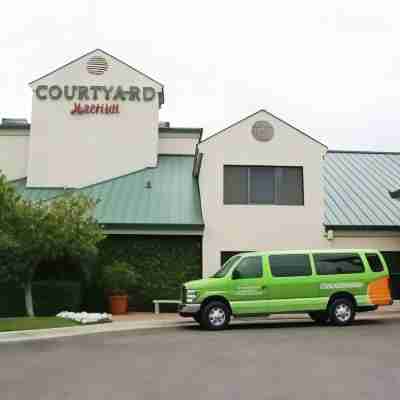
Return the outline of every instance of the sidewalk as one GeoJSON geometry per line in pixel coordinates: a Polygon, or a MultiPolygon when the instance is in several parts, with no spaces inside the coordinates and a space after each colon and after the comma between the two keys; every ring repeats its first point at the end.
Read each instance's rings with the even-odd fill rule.
{"type": "Polygon", "coordinates": [[[112,323],[106,323],[86,325],[78,325],[70,327],[46,329],[41,329],[20,331],[4,332],[0,332],[0,345],[4,343],[59,338],[73,336],[95,334],[100,333],[125,331],[145,329],[175,327],[181,325],[185,325],[195,323],[190,319],[181,318],[176,314],[158,315],[157,318],[153,317],[154,314],[144,313],[137,313],[124,316],[114,316],[112,323]]]}
{"type": "MultiPolygon", "coordinates": [[[[79,325],[70,327],[7,332],[0,332],[0,345],[6,343],[28,341],[67,337],[72,336],[96,334],[100,333],[130,331],[146,329],[167,328],[192,325],[197,325],[191,318],[181,318],[178,314],[164,313],[158,314],[137,312],[119,316],[113,316],[113,323],[108,323],[88,325],[79,325]]],[[[385,319],[400,318],[400,302],[396,301],[394,305],[390,306],[381,307],[375,312],[365,313],[359,314],[359,317],[369,319],[385,319]]],[[[265,318],[251,318],[254,320],[277,321],[282,320],[309,320],[308,316],[304,314],[280,314],[265,318]]],[[[236,318],[235,323],[243,323],[247,319],[236,318]]]]}

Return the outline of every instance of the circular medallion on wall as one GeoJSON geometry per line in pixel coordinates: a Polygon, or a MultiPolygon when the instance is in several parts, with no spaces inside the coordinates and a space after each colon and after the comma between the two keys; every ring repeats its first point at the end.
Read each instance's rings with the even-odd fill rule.
{"type": "Polygon", "coordinates": [[[259,120],[254,123],[251,129],[252,134],[253,136],[256,140],[264,142],[269,141],[273,138],[274,134],[274,129],[272,125],[267,121],[263,120],[259,120]]]}
{"type": "Polygon", "coordinates": [[[94,56],[88,59],[86,68],[89,73],[95,75],[102,75],[108,68],[108,64],[105,58],[101,56],[94,56]]]}

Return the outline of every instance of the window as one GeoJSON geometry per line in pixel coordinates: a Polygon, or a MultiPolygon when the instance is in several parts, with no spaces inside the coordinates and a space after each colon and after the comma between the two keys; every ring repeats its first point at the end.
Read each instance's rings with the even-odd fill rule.
{"type": "Polygon", "coordinates": [[[383,256],[388,267],[390,275],[390,283],[392,298],[395,299],[400,299],[400,252],[390,251],[382,251],[381,253],[383,256]]]}
{"type": "Polygon", "coordinates": [[[229,258],[223,265],[212,277],[216,278],[220,278],[225,276],[229,271],[234,264],[240,259],[240,255],[236,255],[234,256],[229,258]]]}
{"type": "Polygon", "coordinates": [[[248,200],[248,171],[246,167],[230,166],[224,166],[224,204],[246,204],[248,200]]]}
{"type": "Polygon", "coordinates": [[[366,254],[366,257],[368,261],[370,267],[373,272],[379,272],[384,271],[384,268],[382,263],[378,255],[379,254],[366,254]]]}
{"type": "Polygon", "coordinates": [[[301,167],[282,167],[276,169],[276,178],[278,190],[277,193],[277,204],[286,205],[304,205],[303,192],[303,172],[301,167]]]}
{"type": "Polygon", "coordinates": [[[262,257],[256,256],[252,257],[245,257],[235,269],[232,275],[233,279],[242,279],[261,278],[263,274],[262,273],[262,257]]]}
{"type": "Polygon", "coordinates": [[[249,253],[252,251],[250,250],[243,250],[239,251],[235,250],[237,251],[222,251],[220,254],[220,260],[221,266],[225,264],[230,258],[236,255],[243,253],[249,253]]]}
{"type": "Polygon", "coordinates": [[[264,204],[287,205],[304,205],[303,186],[303,167],[246,166],[224,166],[224,204],[264,204]]]}
{"type": "Polygon", "coordinates": [[[400,252],[390,251],[386,252],[381,252],[383,256],[388,267],[389,271],[391,275],[400,275],[400,252]]]}
{"type": "Polygon", "coordinates": [[[249,178],[249,203],[260,204],[274,204],[275,194],[274,167],[252,167],[248,170],[250,171],[249,178]]]}
{"type": "Polygon", "coordinates": [[[355,253],[328,253],[326,254],[314,254],[314,259],[315,261],[317,274],[322,275],[340,274],[359,273],[364,272],[364,268],[363,263],[359,255],[355,253]]]}
{"type": "Polygon", "coordinates": [[[309,256],[305,254],[294,254],[292,255],[271,255],[269,258],[269,262],[272,275],[276,277],[303,276],[311,275],[312,274],[309,256]]]}

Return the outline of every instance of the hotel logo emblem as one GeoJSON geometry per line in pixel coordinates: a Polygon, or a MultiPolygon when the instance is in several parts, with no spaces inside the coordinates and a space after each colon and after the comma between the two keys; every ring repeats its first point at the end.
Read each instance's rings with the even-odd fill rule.
{"type": "Polygon", "coordinates": [[[253,137],[258,141],[264,142],[268,141],[272,139],[274,135],[274,129],[272,125],[267,121],[263,120],[258,120],[260,121],[255,122],[252,127],[251,130],[253,137]]]}

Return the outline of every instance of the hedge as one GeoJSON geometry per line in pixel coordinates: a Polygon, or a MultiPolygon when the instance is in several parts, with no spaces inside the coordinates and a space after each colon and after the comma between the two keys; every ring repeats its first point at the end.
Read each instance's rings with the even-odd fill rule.
{"type": "MultiPolygon", "coordinates": [[[[32,285],[32,290],[35,313],[38,316],[52,316],[63,310],[74,311],[79,311],[82,303],[82,293],[81,284],[77,282],[59,281],[35,281],[32,285]]],[[[24,288],[11,285],[2,284],[0,288],[0,317],[13,317],[26,315],[24,297],[24,288]]]]}
{"type": "Polygon", "coordinates": [[[200,279],[202,274],[201,259],[201,238],[193,236],[110,236],[100,243],[98,263],[92,285],[85,292],[85,306],[90,312],[95,304],[100,308],[105,306],[104,302],[99,301],[101,290],[101,279],[103,267],[116,260],[129,262],[139,278],[138,284],[129,290],[129,306],[130,310],[145,311],[152,310],[152,299],[179,299],[182,283],[191,280],[200,279]],[[87,305],[91,300],[91,308],[87,305]]]}
{"type": "MultiPolygon", "coordinates": [[[[33,298],[36,315],[54,315],[62,310],[77,311],[100,312],[107,311],[107,298],[105,294],[102,277],[104,266],[111,264],[115,260],[128,262],[132,266],[138,277],[138,283],[129,290],[129,310],[144,311],[152,310],[152,299],[179,299],[182,282],[201,278],[202,273],[201,262],[201,238],[194,236],[123,236],[110,236],[100,243],[97,261],[90,269],[90,279],[85,279],[82,269],[67,260],[58,260],[56,268],[53,263],[41,265],[35,276],[38,281],[33,282],[33,298]]],[[[13,286],[0,284],[0,317],[17,316],[25,316],[25,310],[23,289],[13,286]]],[[[168,310],[168,306],[162,309],[168,310]]],[[[177,307],[171,306],[172,310],[177,307]]]]}

